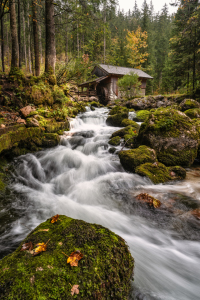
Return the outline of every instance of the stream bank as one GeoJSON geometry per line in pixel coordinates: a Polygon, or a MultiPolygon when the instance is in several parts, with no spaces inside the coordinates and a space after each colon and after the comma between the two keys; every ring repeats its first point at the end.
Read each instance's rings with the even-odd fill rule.
{"type": "MultiPolygon", "coordinates": [[[[192,179],[197,178],[199,170],[188,171],[186,179],[182,181],[174,181],[165,184],[153,185],[150,180],[137,174],[125,173],[119,161],[118,155],[108,153],[112,146],[108,144],[110,137],[118,128],[105,125],[108,112],[107,108],[98,108],[92,111],[88,108],[87,112],[79,114],[71,123],[71,130],[62,136],[61,144],[57,147],[22,156],[15,159],[13,166],[14,181],[11,186],[11,191],[15,198],[9,201],[9,196],[4,202],[1,210],[4,214],[0,236],[1,254],[7,254],[12,252],[32,229],[51,216],[57,214],[64,214],[73,218],[99,224],[110,229],[127,241],[135,261],[135,273],[132,293],[130,299],[141,300],[139,299],[164,300],[169,299],[194,300],[198,299],[200,290],[198,280],[200,276],[199,265],[200,261],[199,254],[199,222],[190,212],[199,206],[200,193],[197,182],[192,179]],[[135,197],[142,193],[149,193],[161,202],[160,208],[151,209],[144,203],[139,202],[135,197]]],[[[119,151],[122,146],[115,146],[119,151]]]]}

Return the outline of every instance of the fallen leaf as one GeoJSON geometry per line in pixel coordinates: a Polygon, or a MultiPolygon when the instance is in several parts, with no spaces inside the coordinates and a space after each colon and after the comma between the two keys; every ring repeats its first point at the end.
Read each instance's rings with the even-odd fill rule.
{"type": "Polygon", "coordinates": [[[73,296],[75,294],[79,294],[79,288],[78,290],[79,286],[80,285],[73,285],[72,289],[71,290],[71,295],[73,296]]]}
{"type": "Polygon", "coordinates": [[[33,245],[32,242],[28,242],[28,243],[23,244],[21,250],[19,251],[23,251],[27,250],[31,251],[33,249],[33,245]]]}
{"type": "MultiPolygon", "coordinates": [[[[78,250],[77,250],[73,252],[72,252],[68,258],[67,261],[68,264],[69,262],[72,267],[74,266],[78,266],[78,261],[83,258],[83,254],[78,250]]],[[[67,256],[63,251],[62,253],[67,256]]]]}
{"type": "Polygon", "coordinates": [[[58,221],[59,219],[60,221],[59,216],[58,214],[54,216],[51,218],[51,223],[54,223],[58,221]]]}
{"type": "Polygon", "coordinates": [[[35,276],[34,275],[30,278],[30,282],[32,286],[33,285],[35,280],[35,276]]]}
{"type": "Polygon", "coordinates": [[[4,268],[3,271],[9,270],[9,268],[4,268]]]}
{"type": "Polygon", "coordinates": [[[137,194],[136,199],[142,201],[146,203],[151,207],[153,206],[155,208],[159,208],[161,206],[161,202],[157,199],[146,193],[142,193],[138,195],[137,194]]]}
{"type": "Polygon", "coordinates": [[[45,270],[41,267],[38,267],[37,266],[36,271],[42,271],[45,270]]]}
{"type": "Polygon", "coordinates": [[[50,230],[48,229],[39,229],[38,232],[48,232],[50,230]]]}
{"type": "Polygon", "coordinates": [[[174,177],[175,176],[177,175],[172,171],[171,173],[170,171],[170,176],[174,177]]]}
{"type": "Polygon", "coordinates": [[[61,246],[64,244],[61,242],[57,243],[61,246]]]}
{"type": "Polygon", "coordinates": [[[49,242],[49,239],[47,243],[40,243],[36,244],[36,249],[34,251],[33,256],[37,255],[42,252],[45,251],[46,251],[48,242],[49,242]]]}

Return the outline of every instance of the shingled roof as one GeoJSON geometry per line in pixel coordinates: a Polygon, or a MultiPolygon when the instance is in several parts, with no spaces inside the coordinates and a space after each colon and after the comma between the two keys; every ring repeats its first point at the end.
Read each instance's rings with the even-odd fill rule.
{"type": "Polygon", "coordinates": [[[106,71],[107,74],[120,75],[126,75],[131,73],[132,72],[136,74],[141,78],[153,79],[153,77],[152,77],[143,71],[139,69],[123,67],[109,65],[103,64],[99,64],[98,66],[102,69],[106,71]]]}

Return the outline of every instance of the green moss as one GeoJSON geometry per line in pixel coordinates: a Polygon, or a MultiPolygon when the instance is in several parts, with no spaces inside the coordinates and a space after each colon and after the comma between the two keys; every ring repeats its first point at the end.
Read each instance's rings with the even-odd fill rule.
{"type": "Polygon", "coordinates": [[[106,119],[106,124],[110,126],[121,127],[122,127],[122,122],[123,120],[128,118],[128,112],[123,112],[121,113],[115,114],[108,116],[107,121],[106,119]]]}
{"type": "Polygon", "coordinates": [[[128,109],[126,107],[116,106],[114,107],[110,110],[109,115],[113,115],[125,112],[126,113],[128,113],[128,109]]]}
{"type": "Polygon", "coordinates": [[[121,124],[121,125],[125,127],[130,126],[132,127],[134,131],[136,130],[138,134],[140,126],[134,121],[133,120],[125,119],[124,119],[121,124]]]}
{"type": "Polygon", "coordinates": [[[26,95],[30,100],[32,104],[33,102],[36,106],[41,105],[53,105],[54,101],[53,97],[52,92],[49,86],[44,84],[45,83],[41,82],[36,85],[33,85],[30,92],[27,91],[27,95],[26,95]]]}
{"type": "Polygon", "coordinates": [[[55,85],[52,93],[53,99],[54,99],[54,103],[56,103],[62,106],[65,102],[67,102],[68,99],[65,94],[62,88],[59,87],[55,85]]]}
{"type": "Polygon", "coordinates": [[[200,118],[200,109],[194,108],[196,109],[189,109],[184,112],[189,118],[193,119],[200,118]]]}
{"type": "Polygon", "coordinates": [[[132,148],[133,149],[137,147],[137,143],[136,139],[137,135],[136,133],[134,137],[134,135],[126,134],[124,137],[125,146],[129,148],[132,148]]]}
{"type": "Polygon", "coordinates": [[[146,146],[140,146],[139,148],[131,150],[128,150],[120,151],[119,154],[120,161],[125,170],[131,172],[135,172],[136,167],[140,165],[145,163],[150,162],[152,163],[157,161],[156,154],[154,150],[146,146]]]}
{"type": "Polygon", "coordinates": [[[60,141],[60,138],[58,134],[54,133],[44,133],[42,137],[42,146],[45,147],[54,147],[58,145],[60,141]]]}
{"type": "Polygon", "coordinates": [[[13,81],[17,81],[17,82],[21,83],[25,80],[25,76],[21,69],[20,69],[16,67],[15,68],[11,68],[9,75],[9,79],[13,81]]]}
{"type": "Polygon", "coordinates": [[[14,253],[9,255],[0,261],[0,278],[1,300],[15,300],[62,299],[70,299],[74,298],[91,300],[96,299],[128,299],[130,287],[130,281],[133,271],[134,261],[123,239],[111,231],[99,225],[94,224],[90,224],[80,220],[75,220],[62,215],[57,223],[52,224],[49,219],[45,222],[41,224],[27,236],[14,253]],[[33,257],[29,251],[20,251],[22,244],[30,241],[35,245],[42,242],[46,242],[49,240],[47,251],[33,257]],[[71,267],[67,262],[67,258],[63,253],[68,255],[77,250],[81,251],[83,257],[78,263],[78,267],[71,267]],[[73,285],[79,285],[80,295],[71,296],[71,289],[73,285]],[[49,229],[49,232],[39,231],[44,229],[49,229]]]}
{"type": "Polygon", "coordinates": [[[167,166],[173,166],[180,165],[186,167],[190,167],[193,163],[197,155],[198,148],[194,148],[188,149],[187,148],[181,151],[176,149],[170,148],[166,150],[163,150],[157,153],[158,160],[165,164],[167,166]]]}
{"type": "Polygon", "coordinates": [[[45,127],[45,131],[48,133],[55,133],[61,130],[63,131],[64,129],[65,131],[69,130],[69,122],[67,121],[65,122],[55,122],[57,123],[49,122],[49,124],[45,127]]]}
{"type": "MultiPolygon", "coordinates": [[[[128,126],[124,128],[114,132],[112,135],[112,137],[118,136],[123,137],[127,134],[134,136],[138,135],[135,133],[138,131],[139,127],[140,126],[136,127],[128,126]]],[[[137,122],[136,125],[138,125],[137,122]]]]}
{"type": "Polygon", "coordinates": [[[139,110],[141,111],[137,111],[136,114],[137,120],[140,122],[142,122],[146,121],[151,113],[149,111],[145,110],[139,110]]]}
{"type": "Polygon", "coordinates": [[[192,99],[185,99],[180,103],[180,107],[182,111],[183,111],[196,108],[200,108],[200,104],[196,101],[192,99]]]}
{"type": "Polygon", "coordinates": [[[90,106],[93,107],[100,107],[100,103],[99,103],[95,101],[94,101],[90,103],[90,106]]]}
{"type": "Polygon", "coordinates": [[[114,136],[116,137],[111,138],[108,143],[111,145],[115,146],[120,145],[120,140],[122,139],[118,136],[114,136]]]}
{"type": "Polygon", "coordinates": [[[154,184],[163,183],[164,183],[171,180],[177,180],[184,179],[186,176],[186,172],[183,168],[178,166],[172,167],[166,167],[164,164],[160,163],[153,163],[155,164],[150,163],[146,163],[137,167],[135,171],[138,175],[148,177],[154,184]]]}

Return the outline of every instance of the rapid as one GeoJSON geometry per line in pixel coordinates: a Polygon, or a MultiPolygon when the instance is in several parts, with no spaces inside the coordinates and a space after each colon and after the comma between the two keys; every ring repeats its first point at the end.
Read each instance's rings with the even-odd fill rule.
{"type": "MultiPolygon", "coordinates": [[[[187,207],[198,205],[200,198],[199,177],[194,175],[200,171],[188,170],[189,175],[184,181],[167,184],[153,185],[149,180],[138,175],[125,172],[121,166],[117,155],[109,153],[108,137],[119,128],[107,126],[105,121],[108,113],[108,108],[97,108],[92,112],[88,107],[86,112],[79,115],[71,121],[71,130],[63,135],[59,146],[33,154],[24,155],[14,160],[13,167],[13,180],[9,192],[4,198],[0,198],[0,214],[1,218],[0,241],[0,258],[13,251],[22,239],[41,222],[56,214],[62,214],[89,222],[103,225],[116,233],[125,239],[135,260],[134,279],[130,299],[141,300],[195,300],[200,299],[200,241],[198,222],[189,220],[187,207]],[[148,193],[164,202],[170,210],[152,211],[140,205],[134,200],[135,196],[143,192],[148,193]],[[170,206],[176,197],[179,204],[176,210],[170,206]],[[186,213],[180,215],[180,210],[186,213]]],[[[123,147],[119,145],[118,150],[123,147]]]]}

